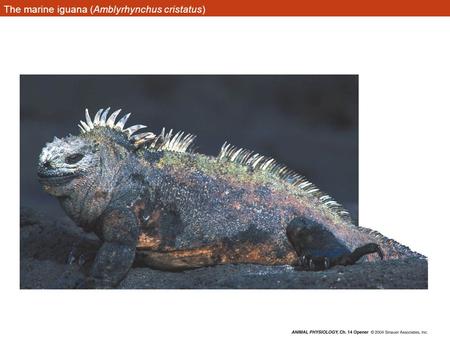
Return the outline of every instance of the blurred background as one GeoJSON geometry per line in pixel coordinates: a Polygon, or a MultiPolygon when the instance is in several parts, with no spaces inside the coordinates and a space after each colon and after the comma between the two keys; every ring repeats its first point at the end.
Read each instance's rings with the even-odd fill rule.
{"type": "Polygon", "coordinates": [[[250,75],[135,75],[131,76],[101,75],[22,75],[20,100],[21,112],[20,154],[21,204],[58,217],[65,216],[57,200],[44,193],[38,183],[36,173],[37,159],[42,147],[55,136],[62,137],[70,133],[78,134],[78,121],[84,118],[84,109],[88,107],[92,115],[100,108],[110,107],[132,113],[129,124],[145,124],[154,132],[158,132],[164,127],[196,134],[196,151],[215,156],[225,141],[270,156],[307,177],[323,191],[332,196],[352,213],[353,218],[357,223],[358,183],[358,77],[354,75],[250,75]]]}

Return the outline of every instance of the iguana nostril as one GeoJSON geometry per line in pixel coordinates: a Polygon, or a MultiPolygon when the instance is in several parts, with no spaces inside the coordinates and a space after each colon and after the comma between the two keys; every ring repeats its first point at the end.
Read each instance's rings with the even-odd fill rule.
{"type": "Polygon", "coordinates": [[[45,168],[50,169],[52,167],[50,161],[45,161],[43,165],[45,168]]]}

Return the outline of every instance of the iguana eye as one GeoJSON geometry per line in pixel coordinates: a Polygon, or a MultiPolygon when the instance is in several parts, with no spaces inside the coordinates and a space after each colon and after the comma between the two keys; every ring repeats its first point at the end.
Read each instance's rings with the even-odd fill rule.
{"type": "Polygon", "coordinates": [[[80,161],[83,157],[83,155],[78,153],[77,154],[73,154],[66,157],[65,162],[68,164],[74,164],[80,161]]]}

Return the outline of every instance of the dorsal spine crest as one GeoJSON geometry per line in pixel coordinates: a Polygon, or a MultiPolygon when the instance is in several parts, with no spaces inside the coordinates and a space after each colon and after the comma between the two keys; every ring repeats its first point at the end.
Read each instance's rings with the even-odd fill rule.
{"type": "Polygon", "coordinates": [[[147,126],[138,124],[127,128],[124,127],[131,114],[129,113],[125,115],[116,123],[116,119],[120,113],[121,109],[116,110],[108,117],[110,108],[104,109],[99,109],[92,120],[87,107],[85,110],[85,117],[86,121],[80,121],[79,127],[82,134],[88,133],[96,129],[103,127],[111,129],[121,133],[137,148],[143,147],[148,150],[159,151],[190,152],[196,136],[191,134],[186,134],[183,132],[179,132],[174,135],[171,129],[169,133],[165,133],[165,128],[163,128],[160,134],[156,135],[151,132],[146,132],[135,134],[138,130],[146,128],[147,126]]]}
{"type": "Polygon", "coordinates": [[[276,162],[273,158],[264,156],[247,149],[237,147],[225,142],[222,147],[217,157],[218,160],[230,162],[249,167],[254,170],[267,172],[291,185],[300,189],[306,194],[316,197],[323,206],[326,207],[336,213],[342,218],[349,222],[351,222],[350,214],[339,203],[335,201],[328,195],[323,194],[315,185],[310,182],[303,176],[281,164],[276,162]]]}

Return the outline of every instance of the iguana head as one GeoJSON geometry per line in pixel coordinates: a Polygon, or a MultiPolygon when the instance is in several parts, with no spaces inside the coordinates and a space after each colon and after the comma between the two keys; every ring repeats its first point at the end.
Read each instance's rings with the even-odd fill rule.
{"type": "Polygon", "coordinates": [[[111,173],[116,169],[121,158],[126,157],[127,153],[156,136],[150,132],[133,135],[133,133],[146,126],[137,125],[124,129],[125,124],[130,114],[125,115],[119,122],[115,122],[120,110],[115,111],[108,117],[109,109],[100,109],[92,120],[86,109],[86,121],[80,121],[81,134],[77,136],[70,136],[60,139],[55,137],[53,141],[45,145],[39,157],[38,168],[38,177],[45,191],[52,195],[60,197],[75,197],[79,194],[84,194],[93,187],[109,186],[113,178],[111,173]]]}
{"type": "Polygon", "coordinates": [[[101,160],[99,154],[99,144],[87,138],[73,136],[69,136],[61,139],[55,137],[53,141],[44,146],[39,157],[38,168],[38,177],[45,191],[54,196],[67,196],[75,193],[84,186],[95,182],[101,160]]]}

